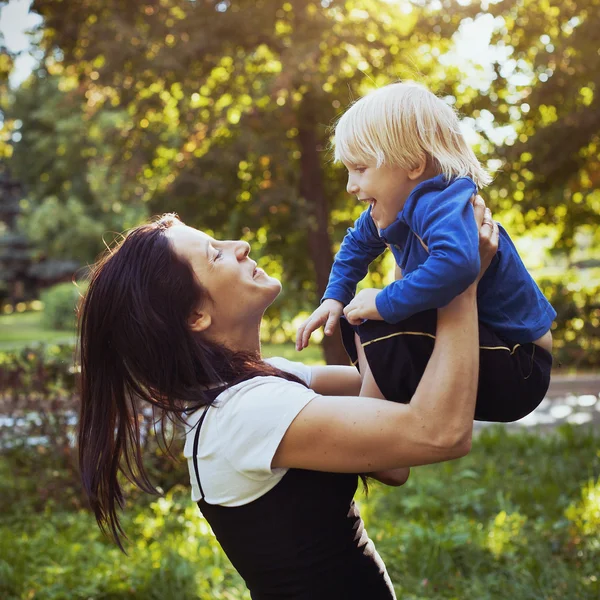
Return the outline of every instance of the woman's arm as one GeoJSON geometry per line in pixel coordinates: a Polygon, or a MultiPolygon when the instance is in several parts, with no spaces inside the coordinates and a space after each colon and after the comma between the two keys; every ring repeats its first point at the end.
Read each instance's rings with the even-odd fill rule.
{"type": "MultiPolygon", "coordinates": [[[[333,366],[312,366],[311,389],[322,395],[347,395],[358,396],[361,388],[361,378],[359,373],[355,367],[331,365],[333,366]]],[[[368,474],[371,478],[375,479],[388,486],[400,486],[407,482],[410,472],[410,467],[401,467],[401,468],[372,472],[368,474]]]]}
{"type": "Polygon", "coordinates": [[[310,388],[319,394],[326,396],[358,396],[361,388],[361,378],[358,371],[355,367],[349,366],[332,365],[328,366],[311,366],[311,381],[310,388]]]}
{"type": "Polygon", "coordinates": [[[438,329],[433,353],[420,383],[410,404],[406,405],[378,399],[342,396],[318,396],[301,411],[289,427],[279,446],[272,463],[272,467],[290,467],[337,472],[371,472],[443,461],[465,455],[470,449],[479,364],[476,289],[474,285],[438,312],[438,329]]]}
{"type": "Polygon", "coordinates": [[[400,467],[395,469],[391,469],[369,473],[368,476],[379,481],[385,485],[397,487],[403,485],[408,480],[410,473],[410,467],[400,467]]]}

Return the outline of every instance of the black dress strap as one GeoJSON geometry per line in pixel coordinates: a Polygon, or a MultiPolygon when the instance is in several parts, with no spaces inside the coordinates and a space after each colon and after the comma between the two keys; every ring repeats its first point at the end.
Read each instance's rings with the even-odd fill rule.
{"type": "Polygon", "coordinates": [[[193,460],[194,468],[202,500],[204,500],[205,495],[202,487],[199,475],[198,459],[197,458],[199,443],[199,438],[201,427],[208,411],[208,410],[212,404],[212,402],[205,407],[204,411],[199,420],[197,424],[196,429],[194,440],[193,449],[193,460]]]}

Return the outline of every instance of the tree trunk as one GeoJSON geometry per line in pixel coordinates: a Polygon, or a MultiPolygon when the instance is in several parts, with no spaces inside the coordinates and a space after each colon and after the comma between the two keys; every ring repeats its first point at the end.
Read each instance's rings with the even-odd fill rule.
{"type": "MultiPolygon", "coordinates": [[[[301,171],[299,189],[307,204],[309,217],[308,222],[308,235],[309,255],[313,263],[316,277],[317,293],[320,300],[326,288],[333,260],[333,255],[328,230],[329,211],[323,183],[323,176],[319,156],[319,142],[316,132],[316,120],[311,109],[309,97],[305,96],[300,109],[298,121],[298,140],[301,152],[300,165],[301,171]]],[[[344,349],[338,327],[331,337],[325,336],[323,340],[323,346],[324,356],[327,364],[349,364],[349,359],[344,349]]]]}

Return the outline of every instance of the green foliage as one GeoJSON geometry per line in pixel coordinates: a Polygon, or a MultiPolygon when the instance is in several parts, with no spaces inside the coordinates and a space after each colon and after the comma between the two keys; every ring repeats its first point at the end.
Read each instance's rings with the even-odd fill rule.
{"type": "Polygon", "coordinates": [[[380,487],[373,490],[367,505],[368,527],[397,587],[398,597],[412,600],[477,598],[483,600],[510,598],[517,600],[573,598],[592,600],[600,593],[597,566],[600,556],[600,530],[597,526],[598,499],[596,482],[600,469],[597,432],[582,428],[565,427],[546,437],[530,433],[510,434],[497,426],[483,431],[474,439],[472,454],[458,461],[414,469],[407,484],[399,490],[380,487]]]}
{"type": "Polygon", "coordinates": [[[117,233],[108,235],[107,244],[119,232],[136,224],[148,216],[146,208],[138,201],[123,205],[119,190],[121,174],[116,167],[114,177],[106,174],[106,164],[114,159],[112,145],[107,139],[114,135],[116,124],[122,121],[121,115],[108,111],[92,118],[85,114],[85,97],[77,88],[74,79],[61,75],[62,71],[49,65],[48,70],[42,65],[30,79],[12,94],[4,115],[18,124],[19,143],[13,144],[10,165],[13,177],[21,183],[25,190],[20,203],[19,230],[26,234],[37,259],[70,259],[81,265],[92,262],[103,247],[103,237],[108,230],[117,233]]]}
{"type": "Polygon", "coordinates": [[[3,478],[0,505],[3,512],[9,506],[24,500],[32,502],[39,508],[52,498],[71,506],[80,506],[80,492],[76,476],[76,460],[73,443],[75,416],[77,411],[76,372],[74,365],[73,346],[40,346],[11,351],[0,351],[0,413],[6,425],[0,428],[0,451],[5,452],[11,463],[10,473],[3,478]],[[39,469],[42,461],[46,464],[46,469],[39,469]]]}
{"type": "MultiPolygon", "coordinates": [[[[461,460],[414,469],[406,486],[391,489],[373,482],[368,498],[358,498],[369,533],[388,568],[399,598],[410,600],[475,598],[482,600],[557,600],[562,599],[595,600],[600,592],[596,569],[600,556],[600,529],[598,525],[600,458],[598,433],[583,427],[565,427],[545,437],[529,433],[510,434],[500,426],[482,431],[475,439],[471,454],[461,460]]],[[[126,557],[106,538],[100,534],[89,512],[61,507],[52,503],[37,508],[27,497],[34,494],[38,474],[50,468],[48,455],[39,455],[38,469],[24,476],[32,481],[21,485],[22,497],[3,507],[0,519],[0,597],[13,599],[31,597],[42,600],[90,598],[249,599],[249,595],[190,498],[188,484],[167,486],[164,498],[130,498],[122,520],[129,539],[126,557]]],[[[5,486],[15,456],[0,453],[0,485],[5,486]]],[[[184,460],[178,467],[188,477],[184,460]]]]}
{"type": "Polygon", "coordinates": [[[75,330],[69,331],[63,330],[49,329],[42,324],[43,315],[41,311],[31,311],[23,313],[13,312],[12,314],[0,315],[0,350],[12,350],[41,343],[50,344],[69,344],[73,345],[75,340],[75,330]]]}
{"type": "Polygon", "coordinates": [[[587,484],[582,487],[581,494],[581,498],[569,505],[565,512],[565,516],[572,522],[572,533],[584,543],[597,551],[600,549],[600,536],[598,535],[600,531],[600,477],[595,481],[591,477],[587,484]],[[578,537],[583,535],[583,539],[578,537]]]}
{"type": "MultiPolygon", "coordinates": [[[[49,503],[57,507],[79,507],[85,504],[79,480],[75,442],[77,415],[79,410],[78,383],[78,366],[75,361],[73,344],[59,345],[40,345],[0,352],[0,414],[8,426],[0,427],[0,450],[11,463],[10,471],[0,480],[0,512],[22,501],[22,497],[31,503],[31,508],[37,510],[49,503]]],[[[152,426],[152,413],[144,412],[141,426],[147,433],[141,443],[150,479],[158,486],[166,490],[186,480],[187,470],[167,457],[162,450],[161,439],[152,426]]],[[[175,433],[174,453],[178,450],[177,442],[181,439],[180,431],[175,433]]],[[[165,431],[168,440],[173,431],[165,431]]]]}
{"type": "Polygon", "coordinates": [[[142,510],[131,510],[124,523],[132,541],[127,558],[101,535],[90,514],[85,512],[57,512],[49,508],[38,515],[24,517],[22,511],[16,511],[19,516],[0,523],[0,597],[7,599],[34,597],[43,600],[106,598],[163,600],[180,598],[209,600],[247,600],[249,596],[241,579],[228,562],[195,505],[189,501],[189,490],[178,487],[142,510]]]}
{"type": "Polygon", "coordinates": [[[81,283],[76,285],[69,282],[65,282],[53,286],[42,292],[41,298],[44,308],[42,315],[42,324],[48,328],[60,330],[73,330],[76,320],[77,305],[85,292],[86,284],[81,283]]]}
{"type": "Polygon", "coordinates": [[[588,288],[577,282],[565,280],[562,277],[560,281],[548,279],[540,281],[540,286],[553,305],[557,312],[557,318],[553,332],[554,338],[553,354],[556,362],[560,365],[583,368],[600,368],[600,288],[596,286],[588,288]]]}
{"type": "MultiPolygon", "coordinates": [[[[598,105],[597,0],[579,2],[514,0],[483,4],[445,0],[441,3],[338,0],[322,3],[311,0],[233,0],[223,3],[166,0],[108,6],[100,0],[67,4],[59,0],[34,0],[31,9],[44,17],[38,44],[46,57],[31,78],[1,103],[8,130],[22,139],[12,144],[4,131],[2,147],[15,176],[27,189],[20,225],[41,258],[74,258],[84,264],[102,250],[103,231],[120,232],[152,214],[176,210],[186,222],[222,237],[248,239],[260,266],[284,280],[284,294],[268,313],[276,327],[316,305],[326,282],[333,250],[361,208],[344,191],[344,170],[329,160],[330,125],[350,101],[369,89],[400,78],[420,79],[471,119],[481,134],[479,153],[501,164],[495,183],[484,193],[495,213],[514,236],[530,236],[560,257],[573,259],[583,247],[586,260],[600,245],[600,228],[593,226],[600,213],[598,150],[600,126],[598,105]],[[474,18],[490,23],[494,16],[490,74],[475,56],[458,63],[452,53],[453,37],[474,18]]],[[[382,265],[372,272],[375,285],[387,277],[382,265]]],[[[0,72],[7,74],[13,59],[4,55],[0,72]]]]}
{"type": "Polygon", "coordinates": [[[324,364],[323,361],[322,349],[318,344],[314,343],[300,353],[295,348],[295,344],[290,343],[282,344],[274,344],[270,343],[262,345],[262,353],[265,358],[274,357],[282,357],[292,361],[298,361],[308,365],[324,364]]]}
{"type": "Polygon", "coordinates": [[[600,60],[595,39],[600,23],[600,14],[597,0],[562,1],[506,0],[489,5],[488,11],[502,22],[494,31],[492,42],[507,49],[507,53],[494,63],[495,76],[491,84],[464,109],[476,116],[488,110],[496,127],[512,126],[514,132],[505,143],[493,151],[506,164],[491,192],[495,209],[507,210],[515,206],[516,232],[522,234],[535,228],[552,230],[555,250],[570,256],[577,248],[577,234],[585,231],[592,238],[595,251],[600,248],[600,233],[595,224],[600,214],[600,173],[598,155],[600,140],[600,60]]]}
{"type": "MultiPolygon", "coordinates": [[[[97,181],[104,207],[135,207],[142,201],[154,214],[174,209],[189,224],[228,238],[243,237],[252,243],[260,267],[272,262],[282,265],[286,293],[270,313],[280,317],[279,310],[297,313],[315,305],[324,291],[333,255],[332,235],[340,240],[355,211],[344,190],[342,168],[332,165],[328,153],[329,125],[349,102],[368,88],[402,77],[423,78],[440,67],[436,58],[459,22],[461,14],[449,12],[441,22],[436,11],[423,6],[361,0],[327,2],[268,0],[259,3],[239,0],[222,4],[176,0],[127,5],[116,10],[99,1],[70,5],[66,14],[62,1],[33,1],[32,10],[42,15],[45,23],[40,44],[49,53],[44,70],[54,75],[68,102],[79,102],[87,119],[79,122],[76,109],[70,121],[85,131],[79,170],[68,175],[69,181],[97,181]],[[105,146],[91,159],[86,159],[89,140],[87,124],[92,122],[105,146]],[[436,51],[430,52],[429,35],[436,26],[436,51]]],[[[328,360],[344,360],[341,344],[335,337],[323,340],[328,360]]],[[[432,87],[443,93],[450,92],[452,76],[431,78],[432,87]]],[[[23,135],[21,159],[29,156],[23,135]]],[[[58,179],[45,169],[43,176],[58,179]]]]}

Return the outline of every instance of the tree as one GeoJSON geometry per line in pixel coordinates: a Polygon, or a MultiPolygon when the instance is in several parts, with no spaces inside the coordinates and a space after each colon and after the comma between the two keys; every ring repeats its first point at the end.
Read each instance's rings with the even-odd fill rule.
{"type": "Polygon", "coordinates": [[[83,265],[92,261],[100,249],[99,242],[107,230],[121,231],[124,226],[131,226],[146,214],[140,203],[122,207],[116,200],[111,188],[118,185],[118,172],[111,178],[103,177],[106,170],[106,162],[111,160],[111,148],[104,143],[104,138],[112,133],[114,115],[97,114],[93,119],[87,118],[82,107],[83,92],[77,88],[75,80],[59,72],[52,75],[45,67],[40,67],[16,92],[7,113],[18,125],[19,142],[13,145],[11,166],[24,187],[25,195],[20,225],[35,249],[37,260],[67,261],[70,269],[74,260],[83,265]]]}
{"type": "Polygon", "coordinates": [[[489,7],[489,11],[503,20],[491,41],[505,47],[507,57],[495,64],[496,75],[488,94],[479,96],[469,107],[477,115],[482,109],[492,112],[498,126],[512,125],[516,134],[495,151],[505,162],[505,168],[492,192],[498,206],[508,212],[516,230],[522,232],[540,224],[546,236],[551,228],[555,250],[568,256],[575,247],[576,231],[585,232],[595,240],[595,247],[600,249],[600,229],[596,226],[600,212],[600,163],[597,156],[600,143],[600,56],[596,34],[600,28],[600,2],[596,0],[572,1],[545,0],[541,2],[530,0],[505,0],[489,7]]]}
{"type": "MultiPolygon", "coordinates": [[[[461,17],[460,10],[447,10],[443,17],[418,5],[389,3],[375,0],[334,1],[276,0],[205,2],[150,0],[141,4],[94,0],[84,3],[65,3],[54,0],[35,0],[32,8],[45,18],[43,43],[49,58],[59,53],[66,72],[75,73],[87,100],[88,114],[114,109],[127,112],[126,134],[120,140],[117,163],[125,160],[132,168],[121,190],[122,202],[129,203],[137,191],[157,213],[166,208],[177,210],[190,224],[214,229],[219,235],[246,236],[260,249],[263,261],[270,255],[283,264],[287,294],[284,298],[283,313],[314,306],[324,291],[333,257],[332,233],[341,241],[342,231],[360,211],[345,197],[342,170],[331,165],[328,152],[330,124],[352,98],[359,96],[367,85],[377,85],[397,78],[435,72],[440,67],[435,60],[461,17]]],[[[327,362],[347,361],[339,341],[326,339],[324,345],[327,362]]],[[[437,80],[439,92],[451,89],[451,82],[437,80]]]]}

